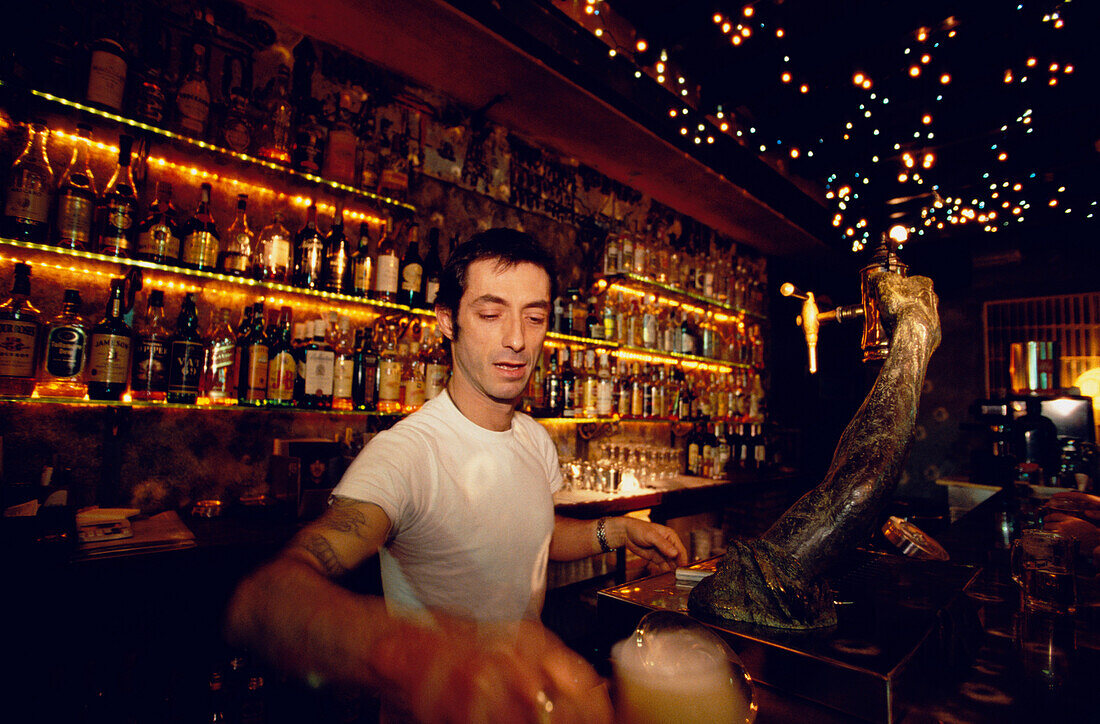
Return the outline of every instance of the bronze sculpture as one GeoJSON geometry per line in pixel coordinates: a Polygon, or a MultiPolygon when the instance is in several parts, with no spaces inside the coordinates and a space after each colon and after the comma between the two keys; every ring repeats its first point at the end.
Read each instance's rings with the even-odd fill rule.
{"type": "Polygon", "coordinates": [[[868,292],[877,300],[882,322],[892,339],[889,353],[870,392],[840,438],[825,479],[788,509],[760,539],[731,542],[715,574],[699,583],[689,596],[689,609],[701,615],[784,629],[808,629],[835,625],[837,612],[821,573],[843,553],[865,539],[895,488],[912,439],[919,399],[929,359],[941,340],[936,298],[930,279],[879,272],[870,275],[868,292]]]}

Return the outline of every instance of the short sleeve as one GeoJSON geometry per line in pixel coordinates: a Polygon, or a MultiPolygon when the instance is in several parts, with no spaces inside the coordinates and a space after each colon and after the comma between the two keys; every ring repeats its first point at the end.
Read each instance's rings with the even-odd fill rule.
{"type": "Polygon", "coordinates": [[[378,434],[368,443],[351,464],[333,491],[332,495],[377,504],[389,518],[391,523],[391,534],[397,534],[406,522],[415,502],[412,481],[425,479],[428,465],[427,456],[423,454],[424,444],[412,430],[395,428],[378,434]]]}

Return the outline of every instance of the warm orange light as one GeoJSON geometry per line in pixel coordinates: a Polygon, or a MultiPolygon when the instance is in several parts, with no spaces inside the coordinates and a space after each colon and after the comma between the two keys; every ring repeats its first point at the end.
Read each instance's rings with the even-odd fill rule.
{"type": "Polygon", "coordinates": [[[1003,152],[1001,152],[998,156],[998,160],[1001,161],[1005,161],[1007,158],[1007,153],[1003,152]]]}
{"type": "Polygon", "coordinates": [[[754,13],[754,8],[750,5],[743,8],[743,13],[746,18],[752,17],[754,13]]]}
{"type": "Polygon", "coordinates": [[[781,78],[782,82],[786,83],[790,82],[792,77],[790,73],[788,72],[784,72],[781,76],[781,78]]]}
{"type": "Polygon", "coordinates": [[[863,89],[869,89],[872,87],[872,83],[870,79],[865,79],[862,84],[863,89]]]}
{"type": "Polygon", "coordinates": [[[718,24],[722,23],[723,19],[722,15],[718,13],[715,13],[712,18],[714,23],[718,24]]]}
{"type": "Polygon", "coordinates": [[[865,74],[857,72],[853,77],[853,84],[858,85],[862,85],[865,79],[865,74]]]}
{"type": "Polygon", "coordinates": [[[736,45],[740,45],[742,41],[742,39],[740,35],[733,35],[731,38],[731,43],[736,46],[736,45]]]}
{"type": "Polygon", "coordinates": [[[808,93],[809,89],[808,85],[803,83],[800,87],[800,92],[804,94],[808,93]]]}
{"type": "Polygon", "coordinates": [[[929,114],[925,114],[922,118],[922,124],[927,125],[931,124],[932,120],[932,116],[929,114]]]}
{"type": "Polygon", "coordinates": [[[790,152],[790,156],[793,158],[798,158],[800,154],[800,150],[796,148],[792,148],[790,152]]]}
{"type": "Polygon", "coordinates": [[[924,54],[921,58],[921,63],[923,64],[927,64],[930,62],[931,58],[929,54],[924,54]]]}
{"type": "Polygon", "coordinates": [[[720,128],[723,132],[728,131],[729,127],[729,123],[723,122],[720,126],[720,128]]]}
{"type": "Polygon", "coordinates": [[[636,43],[636,48],[638,52],[643,52],[647,50],[648,46],[647,42],[643,39],[639,39],[636,43]]]}
{"type": "Polygon", "coordinates": [[[1034,67],[1037,63],[1037,59],[1033,57],[1030,57],[1026,62],[1027,67],[1034,67]]]}
{"type": "Polygon", "coordinates": [[[940,80],[941,84],[946,85],[951,82],[951,78],[950,74],[945,73],[941,75],[940,80]]]}
{"type": "Polygon", "coordinates": [[[914,78],[919,76],[921,71],[919,66],[914,65],[909,68],[909,75],[914,78]]]}
{"type": "Polygon", "coordinates": [[[784,31],[781,27],[776,30],[776,37],[780,38],[784,37],[784,31]]]}

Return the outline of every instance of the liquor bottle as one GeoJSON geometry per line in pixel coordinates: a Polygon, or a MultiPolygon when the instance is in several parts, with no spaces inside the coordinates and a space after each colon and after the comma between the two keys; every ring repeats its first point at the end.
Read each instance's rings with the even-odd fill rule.
{"type": "Polygon", "coordinates": [[[105,36],[95,40],[92,44],[86,98],[90,105],[118,112],[122,110],[122,106],[128,66],[126,54],[122,46],[115,38],[105,36]]]}
{"type": "Polygon", "coordinates": [[[378,336],[380,343],[378,355],[378,397],[377,410],[382,413],[395,413],[400,411],[401,361],[398,356],[396,330],[382,321],[378,336]]]}
{"type": "Polygon", "coordinates": [[[621,260],[621,246],[619,238],[615,233],[609,233],[606,241],[603,259],[603,275],[613,275],[619,273],[621,260]]]}
{"type": "Polygon", "coordinates": [[[439,288],[442,269],[439,244],[440,232],[439,227],[433,227],[429,232],[429,249],[425,258],[423,267],[424,283],[423,306],[430,309],[435,306],[439,288]]]}
{"type": "Polygon", "coordinates": [[[721,479],[726,477],[728,467],[731,453],[731,445],[726,435],[727,423],[715,423],[715,436],[717,441],[716,454],[716,464],[712,472],[712,477],[716,479],[721,479]]]}
{"type": "Polygon", "coordinates": [[[741,469],[741,457],[742,437],[740,433],[740,426],[730,423],[728,426],[727,438],[729,447],[729,458],[726,466],[727,470],[741,469]]]}
{"type": "Polygon", "coordinates": [[[332,223],[329,234],[325,242],[325,255],[324,288],[329,291],[344,294],[351,293],[351,278],[352,266],[350,248],[348,240],[344,233],[344,216],[343,201],[337,200],[332,223]]]}
{"type": "Polygon", "coordinates": [[[212,271],[216,268],[220,245],[220,235],[213,217],[211,207],[211,194],[212,188],[209,183],[202,183],[200,189],[200,201],[194,215],[184,227],[181,260],[185,266],[201,270],[212,271]]]}
{"type": "Polygon", "coordinates": [[[356,179],[356,155],[358,139],[351,124],[350,95],[343,91],[339,96],[332,123],[328,131],[325,147],[322,174],[326,179],[349,185],[354,184],[356,179]]]}
{"type": "Polygon", "coordinates": [[[166,117],[167,103],[166,89],[169,83],[165,75],[170,42],[168,28],[152,13],[146,13],[143,18],[145,26],[142,31],[144,42],[141,66],[138,76],[136,100],[131,104],[138,119],[154,125],[163,126],[166,117]]]}
{"type": "Polygon", "coordinates": [[[423,262],[419,250],[419,225],[413,224],[408,231],[408,241],[405,255],[400,264],[398,302],[414,308],[422,305],[423,295],[423,262]]]}
{"type": "Polygon", "coordinates": [[[429,401],[445,390],[448,380],[448,373],[447,354],[444,348],[442,333],[437,324],[431,331],[428,343],[422,351],[422,360],[424,364],[425,386],[425,399],[429,401]]]}
{"type": "Polygon", "coordinates": [[[238,276],[247,276],[248,269],[254,243],[253,235],[249,228],[247,218],[247,194],[238,194],[236,216],[233,222],[227,230],[226,242],[218,256],[218,269],[223,273],[238,276]]]}
{"type": "Polygon", "coordinates": [[[325,322],[317,318],[312,324],[312,339],[304,348],[304,360],[305,368],[302,380],[304,385],[299,403],[301,407],[316,409],[329,409],[332,405],[332,396],[334,384],[335,353],[325,338],[325,322]]]}
{"type": "Polygon", "coordinates": [[[764,425],[760,423],[755,424],[756,433],[753,437],[753,458],[754,468],[758,470],[764,470],[767,466],[767,439],[764,430],[764,425]]]}
{"type": "Polygon", "coordinates": [[[560,352],[560,368],[562,404],[561,416],[569,418],[576,417],[574,406],[578,381],[577,376],[572,364],[571,353],[569,347],[564,347],[560,352]]]}
{"type": "Polygon", "coordinates": [[[268,384],[267,380],[269,357],[269,346],[265,328],[264,304],[261,300],[253,304],[252,323],[247,335],[238,343],[239,355],[237,398],[238,404],[248,406],[261,406],[265,404],[268,384]]]}
{"type": "Polygon", "coordinates": [[[352,288],[351,293],[360,297],[367,297],[370,293],[372,286],[374,267],[374,257],[373,242],[369,233],[369,225],[365,222],[361,222],[359,229],[359,240],[358,247],[352,257],[352,288]]]}
{"type": "Polygon", "coordinates": [[[618,333],[614,303],[609,292],[603,296],[603,302],[600,313],[601,321],[603,328],[603,339],[611,341],[618,341],[618,333]]]}
{"type": "Polygon", "coordinates": [[[236,378],[234,366],[237,338],[231,322],[231,311],[227,308],[220,308],[205,335],[205,356],[203,380],[200,392],[214,404],[232,404],[236,402],[236,378]]]}
{"type": "Polygon", "coordinates": [[[12,166],[9,175],[3,224],[3,236],[12,239],[41,243],[46,241],[50,198],[53,188],[53,175],[46,152],[49,131],[44,121],[35,119],[30,125],[30,134],[23,150],[12,166]]]}
{"type": "Polygon", "coordinates": [[[177,213],[171,202],[172,194],[172,185],[164,181],[157,181],[154,202],[150,207],[146,216],[138,228],[137,237],[137,254],[139,258],[161,264],[177,264],[180,258],[181,244],[177,213]]]}
{"type": "Polygon", "coordinates": [[[388,219],[384,222],[383,235],[376,260],[374,286],[372,296],[375,299],[393,302],[397,300],[399,284],[399,261],[393,236],[392,222],[388,219]]]}
{"type": "Polygon", "coordinates": [[[280,406],[285,407],[294,405],[294,390],[297,371],[291,337],[292,331],[292,308],[285,306],[281,308],[277,328],[269,340],[266,404],[270,406],[280,406]]]}
{"type": "Polygon", "coordinates": [[[164,295],[162,290],[152,290],[149,295],[145,316],[136,327],[134,337],[133,367],[131,382],[131,394],[134,400],[153,401],[165,401],[168,387],[168,372],[172,338],[165,322],[164,295]]]}
{"type": "Polygon", "coordinates": [[[549,358],[549,369],[544,376],[543,383],[544,391],[543,395],[544,407],[540,414],[551,417],[562,417],[564,410],[564,399],[559,359],[557,350],[550,349],[549,358]]]}
{"type": "Polygon", "coordinates": [[[169,347],[167,401],[174,404],[196,404],[202,377],[204,357],[204,344],[199,329],[199,321],[193,293],[186,293],[177,319],[176,330],[169,347]]]}
{"type": "Polygon", "coordinates": [[[374,349],[372,329],[357,330],[356,337],[355,369],[353,383],[353,409],[372,411],[377,408],[377,390],[378,356],[374,349]]]}
{"type": "Polygon", "coordinates": [[[586,332],[587,308],[585,300],[582,296],[579,289],[573,289],[568,292],[567,311],[570,318],[571,334],[578,336],[584,336],[586,332]]]}
{"type": "Polygon", "coordinates": [[[581,415],[586,418],[593,418],[597,416],[599,381],[596,364],[596,354],[594,349],[589,348],[584,351],[583,376],[583,399],[581,415]]]}
{"type": "Polygon", "coordinates": [[[686,440],[686,460],[685,475],[698,476],[702,468],[702,439],[699,424],[694,424],[686,440]]]}
{"type": "Polygon", "coordinates": [[[29,301],[31,267],[24,263],[15,263],[11,296],[0,305],[0,395],[30,396],[34,389],[41,328],[39,323],[40,311],[29,301]]]}
{"type": "Polygon", "coordinates": [[[701,443],[700,466],[698,475],[709,478],[713,476],[713,472],[716,465],[717,451],[717,439],[705,424],[701,429],[700,436],[701,443]]]}
{"type": "MultiPolygon", "coordinates": [[[[330,343],[335,355],[334,362],[334,375],[332,399],[332,408],[340,410],[354,410],[353,394],[355,370],[355,360],[356,352],[350,324],[350,320],[347,316],[339,315],[335,324],[330,324],[329,328],[333,334],[330,343]]],[[[333,312],[329,316],[336,316],[333,312]]]]}
{"type": "Polygon", "coordinates": [[[126,389],[131,364],[132,332],[123,319],[125,280],[117,278],[111,280],[111,288],[105,316],[91,331],[88,371],[88,396],[94,400],[120,400],[126,389]]]}
{"type": "Polygon", "coordinates": [[[627,305],[627,311],[625,315],[625,332],[622,341],[623,344],[634,347],[641,347],[643,335],[642,328],[642,321],[641,307],[637,298],[630,301],[627,305]]]}
{"type": "Polygon", "coordinates": [[[284,65],[280,66],[267,91],[267,96],[264,107],[264,121],[261,128],[259,156],[288,165],[291,161],[291,125],[294,112],[294,108],[289,96],[289,86],[290,70],[284,65]]]}
{"type": "Polygon", "coordinates": [[[77,126],[77,135],[73,140],[73,153],[69,164],[58,181],[57,211],[55,216],[53,242],[60,247],[89,251],[93,242],[93,231],[97,197],[93,174],[90,165],[91,126],[82,123],[77,126]]]}
{"type": "Polygon", "coordinates": [[[131,158],[132,138],[122,134],[119,138],[119,152],[117,165],[111,178],[104,191],[99,210],[100,219],[98,244],[100,253],[113,256],[126,257],[130,256],[134,247],[135,227],[138,222],[137,215],[137,195],[130,165],[131,158]]]}
{"type": "Polygon", "coordinates": [[[324,240],[317,227],[317,214],[316,203],[314,200],[308,208],[306,224],[299,232],[296,239],[296,275],[295,284],[300,287],[315,290],[321,289],[323,278],[325,257],[324,252],[324,240]]]}
{"type": "Polygon", "coordinates": [[[246,98],[242,89],[234,86],[229,95],[229,106],[224,119],[221,125],[220,140],[226,147],[238,153],[246,153],[251,149],[253,134],[253,129],[246,98]]]}
{"type": "Polygon", "coordinates": [[[658,318],[659,310],[655,295],[650,294],[645,297],[645,303],[642,312],[642,321],[641,325],[642,339],[642,346],[648,349],[656,349],[658,345],[658,318]]]}
{"type": "Polygon", "coordinates": [[[631,402],[631,388],[630,379],[625,362],[619,361],[617,368],[617,372],[613,380],[614,390],[614,399],[615,413],[622,418],[626,418],[630,416],[631,402]]]}
{"type": "Polygon", "coordinates": [[[634,242],[633,235],[628,231],[624,231],[620,236],[621,243],[620,260],[620,266],[619,271],[623,273],[630,273],[634,271],[633,265],[634,257],[634,242]]]}
{"type": "Polygon", "coordinates": [[[596,417],[610,417],[613,412],[613,396],[614,388],[609,361],[609,352],[602,349],[599,353],[599,365],[597,377],[596,408],[596,417]]]}
{"type": "Polygon", "coordinates": [[[74,289],[65,289],[61,312],[46,324],[44,336],[43,362],[35,392],[40,396],[83,397],[88,390],[83,375],[87,357],[88,336],[85,323],[79,314],[81,299],[79,291],[74,289]]]}
{"type": "Polygon", "coordinates": [[[207,47],[201,42],[192,43],[189,69],[180,85],[176,98],[177,123],[180,131],[200,139],[205,138],[209,118],[211,97],[207,72],[207,47]]]}
{"type": "Polygon", "coordinates": [[[324,155],[324,144],[327,130],[319,121],[323,112],[321,101],[313,98],[306,98],[299,102],[302,109],[302,120],[298,123],[294,139],[293,159],[296,166],[301,170],[312,173],[319,173],[322,167],[324,155]]]}
{"type": "Polygon", "coordinates": [[[414,341],[409,344],[402,364],[402,411],[406,413],[414,412],[422,406],[425,400],[425,375],[424,364],[419,354],[419,343],[414,341]]]}
{"type": "Polygon", "coordinates": [[[597,311],[597,298],[594,296],[590,296],[588,302],[587,314],[585,320],[586,336],[593,339],[604,339],[604,332],[605,330],[602,318],[597,311]]]}
{"type": "Polygon", "coordinates": [[[276,210],[273,221],[262,229],[257,238],[253,254],[251,275],[256,279],[262,281],[289,284],[291,280],[292,262],[292,243],[291,234],[283,224],[283,211],[276,210]]]}

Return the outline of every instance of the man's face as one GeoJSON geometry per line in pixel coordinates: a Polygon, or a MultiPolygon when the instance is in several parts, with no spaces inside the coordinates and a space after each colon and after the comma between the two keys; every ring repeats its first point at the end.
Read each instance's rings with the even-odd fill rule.
{"type": "Polygon", "coordinates": [[[443,324],[443,332],[452,340],[453,384],[464,387],[463,391],[486,401],[513,404],[520,399],[540,354],[547,330],[550,305],[550,281],[544,269],[530,263],[521,263],[505,268],[495,259],[481,259],[468,266],[466,289],[459,303],[458,318],[453,325],[443,324]]]}

